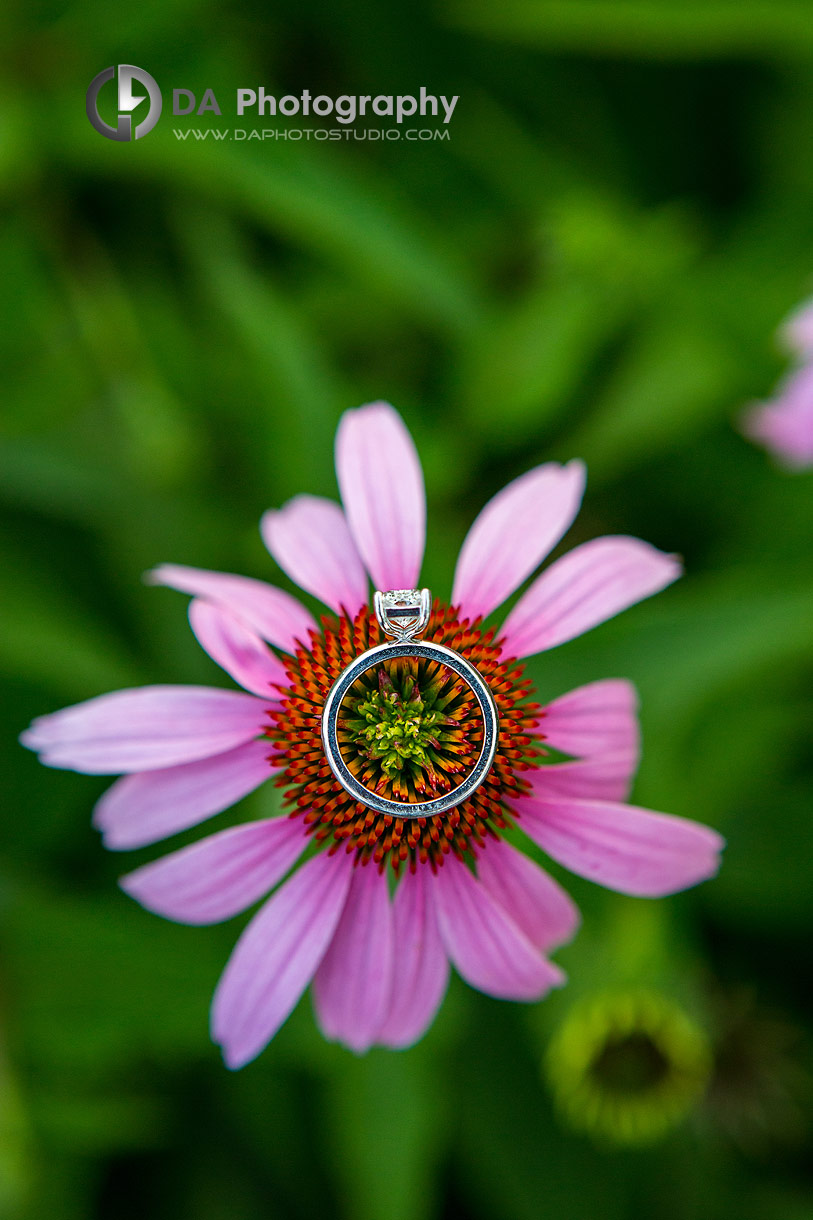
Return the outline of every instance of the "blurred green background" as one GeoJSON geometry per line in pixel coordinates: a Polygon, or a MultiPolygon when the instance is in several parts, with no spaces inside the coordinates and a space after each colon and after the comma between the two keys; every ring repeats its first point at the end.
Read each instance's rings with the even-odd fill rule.
{"type": "MultiPolygon", "coordinates": [[[[3,5],[0,122],[2,426],[0,433],[4,844],[0,878],[0,1216],[30,1220],[253,1220],[261,1218],[580,1220],[810,1220],[813,1208],[808,1149],[811,1058],[804,999],[809,994],[811,749],[813,642],[813,475],[785,476],[732,427],[742,402],[768,394],[784,367],[773,329],[812,286],[813,234],[813,5],[797,0],[522,0],[388,4],[166,0],[112,8],[98,0],[3,5]],[[141,585],[143,570],[165,559],[281,580],[256,534],[260,512],[301,490],[335,495],[331,439],[342,409],[382,397],[401,408],[424,457],[430,512],[426,583],[448,596],[456,551],[475,512],[504,482],[544,459],[586,458],[589,494],[568,545],[603,532],[630,532],[686,557],[687,577],[665,594],[530,664],[543,698],[608,675],[633,678],[643,696],[644,760],[634,799],[716,825],[730,841],[719,880],[657,905],[620,897],[569,878],[586,923],[561,959],[572,984],[545,1004],[524,1008],[486,999],[455,980],[438,1022],[417,1049],[358,1058],[319,1039],[307,998],[258,1062],[232,1075],[207,1039],[208,1001],[238,925],[188,930],[145,914],[116,889],[116,876],[162,850],[118,858],[102,850],[88,816],[106,781],[46,770],[15,743],[29,717],[122,685],[226,681],[190,637],[183,597],[141,585]],[[100,69],[119,61],[145,67],[164,87],[215,88],[228,127],[238,85],[282,92],[460,94],[449,143],[179,144],[169,114],[138,144],[117,144],[95,135],[84,115],[85,88],[100,69]],[[587,1130],[545,1079],[543,1057],[578,1007],[644,987],[685,1016],[707,1049],[710,1076],[676,1120],[637,1145],[587,1130]]],[[[265,790],[213,825],[267,813],[276,797],[265,790]]]]}

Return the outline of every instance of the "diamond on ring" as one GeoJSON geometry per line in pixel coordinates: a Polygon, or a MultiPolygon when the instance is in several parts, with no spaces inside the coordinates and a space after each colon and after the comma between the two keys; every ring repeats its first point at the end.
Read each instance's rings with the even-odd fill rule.
{"type": "Polygon", "coordinates": [[[393,590],[383,593],[377,590],[374,596],[374,607],[377,619],[385,635],[396,640],[419,638],[427,626],[431,612],[431,593],[426,587],[420,590],[414,589],[393,590]]]}

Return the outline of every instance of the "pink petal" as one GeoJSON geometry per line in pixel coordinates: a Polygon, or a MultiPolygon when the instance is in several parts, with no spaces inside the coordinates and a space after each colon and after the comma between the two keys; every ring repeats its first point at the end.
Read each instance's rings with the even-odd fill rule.
{"type": "Polygon", "coordinates": [[[426,505],[422,472],[415,446],[399,414],[388,404],[380,402],[345,412],[339,424],[336,441],[336,470],[346,515],[355,542],[376,587],[382,590],[417,586],[425,542],[426,505]]]}
{"type": "Polygon", "coordinates": [[[813,467],[813,406],[806,412],[785,410],[785,404],[777,402],[764,404],[748,411],[743,417],[742,430],[746,436],[764,447],[776,461],[791,471],[801,471],[813,467]]]}
{"type": "Polygon", "coordinates": [[[546,707],[540,728],[545,743],[562,752],[579,757],[620,753],[639,755],[639,732],[637,714],[637,694],[631,683],[620,678],[599,681],[577,688],[555,700],[546,707]]]}
{"type": "Polygon", "coordinates": [[[598,755],[575,761],[540,766],[530,777],[534,795],[544,799],[571,797],[596,800],[623,801],[628,796],[638,761],[637,751],[624,751],[598,755]]]}
{"type": "Polygon", "coordinates": [[[583,544],[556,561],[535,581],[510,613],[503,628],[508,652],[521,657],[544,651],[579,635],[673,582],[682,573],[678,560],[635,538],[603,537],[583,544]]]}
{"type": "Polygon", "coordinates": [[[39,752],[42,763],[97,775],[153,769],[196,760],[221,753],[260,734],[268,703],[262,700],[239,692],[192,686],[152,686],[103,695],[35,720],[20,738],[22,744],[39,752]]]}
{"type": "Polygon", "coordinates": [[[538,999],[551,988],[564,983],[564,976],[557,966],[543,958],[502,907],[455,857],[447,857],[432,882],[432,892],[443,944],[455,968],[471,986],[499,998],[530,1001],[538,999]]]}
{"type": "Polygon", "coordinates": [[[425,867],[419,866],[414,874],[407,872],[399,883],[393,904],[395,956],[392,993],[388,1013],[376,1037],[376,1042],[395,1048],[408,1047],[419,1040],[432,1022],[448,986],[449,963],[440,938],[434,907],[430,899],[425,867]]]}
{"type": "Polygon", "coordinates": [[[745,414],[741,425],[744,434],[767,448],[775,458],[791,469],[803,469],[813,464],[813,363],[808,362],[785,379],[772,400],[752,407],[745,414]]]}
{"type": "Polygon", "coordinates": [[[207,600],[234,614],[244,623],[273,645],[285,651],[292,652],[297,641],[308,643],[308,631],[317,629],[311,614],[290,594],[255,579],[171,564],[163,564],[149,572],[145,579],[207,600]]]}
{"type": "Polygon", "coordinates": [[[352,618],[368,600],[368,582],[366,573],[340,506],[326,499],[300,494],[278,510],[267,510],[261,521],[261,533],[266,546],[274,559],[293,581],[337,612],[345,611],[352,618]]]}
{"type": "Polygon", "coordinates": [[[116,850],[138,848],[155,842],[193,826],[234,804],[269,778],[274,769],[268,760],[271,743],[266,739],[257,739],[206,759],[171,767],[128,775],[116,781],[99,800],[94,811],[94,824],[102,831],[105,847],[116,850]]]}
{"type": "Polygon", "coordinates": [[[308,845],[301,821],[282,817],[247,823],[226,829],[136,870],[119,880],[122,889],[150,911],[181,923],[208,924],[231,918],[263,897],[288,871],[308,845]]]}
{"type": "Polygon", "coordinates": [[[246,627],[240,619],[213,603],[196,598],[189,603],[189,618],[191,627],[198,641],[212,659],[224,669],[232,678],[246,689],[263,697],[268,702],[278,702],[279,694],[275,687],[288,685],[285,668],[280,660],[253,631],[246,627]]]}
{"type": "Polygon", "coordinates": [[[212,1038],[222,1046],[226,1064],[232,1068],[239,1068],[255,1058],[287,1018],[313,976],[333,936],[347,896],[353,870],[345,855],[331,856],[323,852],[307,861],[279,888],[253,918],[240,937],[216,989],[212,1009],[212,1038]]]}
{"type": "Polygon", "coordinates": [[[535,948],[543,952],[549,952],[571,940],[580,924],[580,915],[571,898],[553,878],[523,853],[504,840],[489,842],[478,857],[477,872],[481,884],[502,908],[535,948]]]}
{"type": "Polygon", "coordinates": [[[357,1053],[363,1053],[372,1045],[389,1003],[392,984],[393,947],[393,928],[387,876],[372,866],[353,868],[350,890],[333,939],[315,975],[313,997],[319,1023],[326,1037],[343,1043],[357,1053]]]}
{"type": "Polygon", "coordinates": [[[523,830],[549,855],[571,871],[610,888],[634,896],[658,897],[684,889],[716,875],[724,840],[710,828],[686,819],[610,802],[579,800],[543,800],[528,796],[513,802],[523,830]]]}
{"type": "Polygon", "coordinates": [[[531,470],[503,488],[483,509],[472,526],[463,544],[457,564],[452,600],[470,618],[485,617],[509,597],[535,570],[572,524],[580,505],[585,483],[584,463],[573,461],[566,466],[550,463],[531,470]]]}

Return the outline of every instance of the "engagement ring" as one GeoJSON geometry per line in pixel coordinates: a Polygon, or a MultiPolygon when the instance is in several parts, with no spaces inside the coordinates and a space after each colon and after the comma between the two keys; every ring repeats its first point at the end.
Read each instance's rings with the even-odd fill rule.
{"type": "Polygon", "coordinates": [[[431,592],[426,588],[419,590],[397,590],[374,593],[374,610],[387,642],[364,652],[343,670],[331,688],[324,706],[321,729],[325,753],[332,773],[344,789],[361,804],[376,812],[402,818],[430,817],[461,804],[483,783],[491,768],[496,750],[499,727],[498,711],[490,689],[476,668],[460,654],[447,647],[419,639],[428,625],[431,609],[431,592]],[[446,667],[466,683],[476,699],[483,721],[480,754],[472,770],[457,786],[432,798],[409,803],[385,798],[367,788],[348,766],[341,752],[339,740],[342,701],[355,682],[370,669],[400,658],[414,658],[446,667]]]}

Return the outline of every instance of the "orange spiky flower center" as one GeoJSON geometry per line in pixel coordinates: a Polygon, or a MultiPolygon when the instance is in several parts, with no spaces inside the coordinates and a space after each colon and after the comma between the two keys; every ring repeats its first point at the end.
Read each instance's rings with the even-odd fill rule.
{"type": "MultiPolygon", "coordinates": [[[[327,694],[338,676],[361,653],[383,641],[376,617],[365,607],[352,619],[323,617],[321,633],[311,631],[309,647],[300,646],[293,655],[284,658],[289,686],[281,691],[280,703],[269,711],[270,723],[265,731],[273,743],[271,761],[281,770],[276,781],[316,841],[354,854],[356,863],[399,869],[427,862],[436,869],[450,851],[465,860],[510,823],[509,800],[529,790],[523,773],[540,764],[545,754],[534,731],[543,715],[540,706],[530,700],[531,685],[518,661],[504,656],[493,630],[459,617],[454,608],[435,603],[425,637],[453,649],[474,664],[490,687],[501,717],[495,762],[483,784],[458,806],[432,817],[402,818],[376,813],[353,799],[331,774],[321,742],[321,716],[327,694]]],[[[366,788],[390,799],[409,804],[444,793],[459,785],[476,763],[482,744],[483,720],[475,698],[467,684],[444,665],[418,658],[393,658],[361,676],[344,696],[339,716],[338,743],[345,762],[366,788]]]]}

